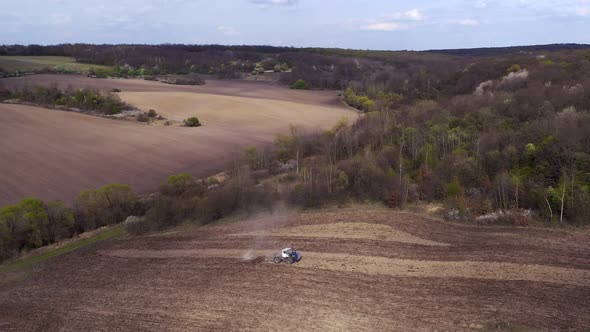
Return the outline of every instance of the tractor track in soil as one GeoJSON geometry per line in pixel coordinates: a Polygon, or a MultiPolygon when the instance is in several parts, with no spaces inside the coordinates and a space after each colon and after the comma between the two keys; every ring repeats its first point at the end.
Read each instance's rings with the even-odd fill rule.
{"type": "Polygon", "coordinates": [[[256,220],[214,225],[164,234],[103,243],[61,256],[38,267],[27,278],[0,285],[0,330],[159,330],[172,331],[195,330],[263,330],[372,331],[376,330],[445,331],[470,330],[469,325],[488,327],[500,322],[542,330],[590,331],[590,244],[588,233],[529,228],[477,227],[445,223],[412,214],[382,210],[356,208],[333,212],[327,211],[294,214],[278,217],[261,217],[256,220]],[[300,263],[292,265],[271,263],[268,258],[273,252],[292,244],[304,256],[300,263]],[[395,234],[408,233],[422,244],[373,239],[372,229],[395,234]],[[367,229],[361,233],[368,238],[341,238],[335,225],[357,223],[367,229]],[[288,229],[297,229],[296,236],[289,236],[288,229]],[[324,238],[318,229],[329,231],[324,238]],[[313,230],[313,234],[304,234],[304,229],[313,230]],[[450,245],[424,245],[443,242],[450,245]],[[287,307],[291,315],[283,314],[287,307]],[[312,224],[315,228],[301,228],[312,224]]]}

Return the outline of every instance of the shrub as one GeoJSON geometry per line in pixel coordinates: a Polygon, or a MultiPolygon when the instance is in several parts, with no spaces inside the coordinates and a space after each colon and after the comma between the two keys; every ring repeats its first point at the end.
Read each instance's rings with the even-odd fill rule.
{"type": "Polygon", "coordinates": [[[459,183],[458,179],[454,178],[451,182],[447,183],[446,187],[445,188],[448,196],[452,198],[459,196],[463,190],[460,183],[459,183]]]}
{"type": "Polygon", "coordinates": [[[263,63],[256,63],[255,66],[255,70],[254,68],[253,74],[264,74],[265,70],[262,64],[263,63]]]}
{"type": "Polygon", "coordinates": [[[75,203],[76,227],[78,231],[89,231],[107,225],[121,222],[134,210],[136,202],[136,196],[132,189],[127,185],[119,184],[110,184],[97,189],[84,191],[80,194],[75,203]]]}
{"type": "MultiPolygon", "coordinates": [[[[344,101],[349,105],[359,110],[366,112],[373,111],[375,107],[375,102],[366,95],[356,95],[354,91],[350,88],[347,88],[344,92],[344,101]]],[[[396,96],[392,95],[390,96],[386,96],[382,95],[381,97],[386,98],[391,98],[391,104],[395,98],[395,100],[395,102],[402,99],[396,99],[396,96]]]]}
{"type": "Polygon", "coordinates": [[[56,201],[47,203],[46,210],[48,217],[48,232],[49,242],[55,242],[61,239],[72,237],[74,222],[74,218],[73,211],[67,207],[66,207],[64,203],[60,201],[56,201]]]}
{"type": "Polygon", "coordinates": [[[137,116],[137,121],[142,122],[149,122],[150,120],[149,116],[145,113],[142,113],[137,116]]]}
{"type": "Polygon", "coordinates": [[[183,122],[186,127],[197,127],[202,125],[198,118],[195,116],[193,117],[191,117],[184,120],[183,122]]]}
{"type": "Polygon", "coordinates": [[[112,69],[106,68],[95,68],[93,71],[96,76],[100,78],[105,78],[114,76],[114,73],[112,69]]]}
{"type": "Polygon", "coordinates": [[[292,89],[301,89],[305,90],[309,89],[308,85],[305,80],[299,79],[292,85],[291,86],[292,89]]]}
{"type": "MultiPolygon", "coordinates": [[[[0,256],[10,255],[24,248],[36,248],[49,243],[48,236],[48,217],[42,201],[34,198],[28,198],[15,205],[11,205],[4,208],[0,209],[0,227],[5,228],[10,231],[8,241],[0,239],[5,243],[0,243],[0,246],[4,246],[5,253],[0,252],[0,256]]],[[[5,235],[0,234],[0,237],[6,237],[6,232],[5,235]]],[[[2,233],[3,229],[0,229],[0,233],[2,233]]]]}
{"type": "Polygon", "coordinates": [[[205,84],[205,82],[201,77],[195,75],[188,77],[186,77],[168,78],[161,81],[164,83],[176,85],[201,85],[205,84]]]}
{"type": "Polygon", "coordinates": [[[521,70],[521,66],[519,64],[515,64],[513,65],[508,68],[507,67],[506,73],[509,74],[507,73],[517,72],[521,70]]]}
{"type": "Polygon", "coordinates": [[[55,105],[64,106],[70,108],[77,108],[83,110],[99,112],[105,114],[118,114],[123,108],[130,108],[130,106],[122,102],[117,94],[101,94],[100,92],[85,88],[78,89],[73,91],[68,90],[64,91],[59,89],[55,84],[49,87],[41,86],[35,86],[32,88],[26,86],[19,90],[15,90],[11,94],[15,99],[19,99],[23,101],[34,103],[46,107],[54,107],[55,105]]]}
{"type": "Polygon", "coordinates": [[[149,230],[160,230],[180,223],[186,221],[194,221],[199,204],[200,197],[177,198],[161,195],[147,212],[144,218],[146,225],[142,225],[149,230]]]}
{"type": "Polygon", "coordinates": [[[12,237],[7,223],[0,218],[0,261],[10,257],[12,253],[11,254],[12,245],[11,247],[12,241],[12,237]]]}
{"type": "Polygon", "coordinates": [[[172,175],[168,177],[166,182],[160,186],[160,192],[166,195],[175,196],[180,196],[192,186],[196,184],[191,174],[186,173],[182,173],[177,175],[172,175]]]}
{"type": "Polygon", "coordinates": [[[23,200],[17,204],[4,207],[0,211],[0,261],[13,256],[24,249],[31,249],[52,243],[62,238],[70,237],[73,232],[73,225],[74,223],[72,211],[66,207],[62,202],[51,202],[46,205],[39,199],[29,198],[23,200]]]}
{"type": "Polygon", "coordinates": [[[147,114],[149,116],[147,117],[153,118],[157,116],[158,115],[156,111],[154,109],[150,109],[147,114]]]}

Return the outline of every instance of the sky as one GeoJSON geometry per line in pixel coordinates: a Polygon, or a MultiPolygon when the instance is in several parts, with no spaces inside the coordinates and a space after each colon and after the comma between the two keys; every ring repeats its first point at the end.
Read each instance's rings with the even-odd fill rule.
{"type": "Polygon", "coordinates": [[[22,0],[16,1],[0,0],[0,44],[49,44],[83,42],[88,43],[137,43],[148,44],[171,43],[201,44],[264,45],[306,47],[329,47],[390,50],[415,50],[526,45],[556,43],[590,43],[590,0],[451,0],[447,1],[437,0],[400,1],[392,0],[113,0],[22,0]]]}

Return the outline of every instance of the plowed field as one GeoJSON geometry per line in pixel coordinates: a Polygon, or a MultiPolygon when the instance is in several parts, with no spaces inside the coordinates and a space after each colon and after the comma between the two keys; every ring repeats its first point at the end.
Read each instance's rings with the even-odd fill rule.
{"type": "Polygon", "coordinates": [[[407,213],[362,209],[295,214],[279,217],[261,217],[252,220],[103,243],[55,258],[38,267],[26,278],[0,284],[0,330],[118,330],[185,331],[189,330],[332,331],[366,331],[385,330],[408,331],[515,330],[563,330],[590,331],[590,238],[588,234],[530,228],[482,228],[450,224],[407,213]],[[286,245],[296,247],[304,258],[294,265],[271,263],[269,256],[286,245]]]}

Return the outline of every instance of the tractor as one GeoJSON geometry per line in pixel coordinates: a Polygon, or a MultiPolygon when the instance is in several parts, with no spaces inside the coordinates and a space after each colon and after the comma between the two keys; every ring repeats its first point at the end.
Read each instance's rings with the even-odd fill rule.
{"type": "Polygon", "coordinates": [[[280,253],[275,254],[273,257],[273,262],[277,264],[282,263],[280,262],[285,262],[289,264],[292,264],[301,260],[301,256],[295,249],[289,248],[284,248],[286,249],[282,249],[280,253]]]}

